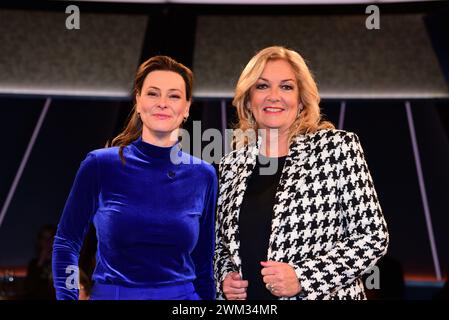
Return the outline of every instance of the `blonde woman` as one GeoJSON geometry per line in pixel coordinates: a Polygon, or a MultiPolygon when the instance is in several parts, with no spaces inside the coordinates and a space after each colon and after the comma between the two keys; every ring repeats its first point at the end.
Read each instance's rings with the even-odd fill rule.
{"type": "Polygon", "coordinates": [[[225,156],[220,162],[218,208],[216,230],[215,273],[218,299],[366,299],[361,277],[386,252],[389,239],[386,225],[358,137],[353,133],[335,129],[332,124],[321,119],[317,86],[303,58],[297,52],[281,47],[275,46],[263,49],[254,56],[245,67],[238,81],[233,102],[238,112],[238,128],[242,132],[254,131],[256,139],[251,142],[250,135],[237,136],[237,143],[244,146],[225,156]]]}

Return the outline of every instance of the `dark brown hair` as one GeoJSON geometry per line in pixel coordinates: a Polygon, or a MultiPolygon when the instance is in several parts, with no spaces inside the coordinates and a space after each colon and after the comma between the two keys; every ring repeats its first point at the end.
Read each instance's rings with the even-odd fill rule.
{"type": "Polygon", "coordinates": [[[182,64],[167,56],[154,56],[141,64],[138,69],[134,80],[133,97],[134,104],[124,129],[120,134],[116,136],[108,146],[119,146],[119,153],[122,163],[125,163],[123,152],[124,147],[141,137],[143,124],[137,112],[136,105],[136,96],[140,94],[142,89],[143,84],[148,74],[153,71],[171,71],[179,74],[184,79],[186,90],[186,100],[190,101],[192,97],[193,78],[193,74],[191,70],[182,64]]]}

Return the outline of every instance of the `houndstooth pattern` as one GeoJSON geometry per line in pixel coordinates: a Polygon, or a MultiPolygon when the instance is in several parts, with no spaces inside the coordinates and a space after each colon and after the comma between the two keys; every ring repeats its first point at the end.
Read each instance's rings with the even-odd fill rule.
{"type": "MultiPolygon", "coordinates": [[[[276,194],[267,258],[271,260],[288,263],[293,267],[302,287],[301,293],[296,296],[282,299],[365,299],[361,275],[374,265],[378,259],[386,253],[389,240],[387,228],[358,137],[353,133],[337,130],[321,130],[314,133],[296,137],[289,150],[276,194]]],[[[224,298],[221,286],[224,277],[231,271],[241,272],[241,263],[239,252],[238,217],[246,187],[246,183],[254,168],[259,147],[256,143],[227,154],[221,161],[219,171],[220,190],[217,208],[216,241],[216,250],[214,264],[218,299],[224,298]]]]}

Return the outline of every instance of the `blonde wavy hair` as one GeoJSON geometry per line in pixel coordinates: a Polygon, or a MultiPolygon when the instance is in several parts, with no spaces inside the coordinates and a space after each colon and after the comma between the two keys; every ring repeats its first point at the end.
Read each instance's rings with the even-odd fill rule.
{"type": "MultiPolygon", "coordinates": [[[[245,133],[249,129],[257,131],[257,124],[252,113],[249,105],[250,97],[250,90],[256,82],[264,70],[267,61],[272,60],[282,59],[288,62],[291,66],[296,77],[296,81],[299,89],[299,100],[303,107],[289,129],[289,143],[298,135],[315,132],[322,129],[332,129],[336,127],[330,122],[322,120],[322,116],[319,105],[320,99],[317,86],[309,69],[304,60],[297,52],[281,46],[272,46],[263,49],[253,56],[246,66],[241,74],[236,86],[234,98],[232,104],[237,108],[238,118],[238,122],[235,127],[245,133]]],[[[234,141],[238,144],[248,144],[247,140],[243,141],[234,141]]]]}

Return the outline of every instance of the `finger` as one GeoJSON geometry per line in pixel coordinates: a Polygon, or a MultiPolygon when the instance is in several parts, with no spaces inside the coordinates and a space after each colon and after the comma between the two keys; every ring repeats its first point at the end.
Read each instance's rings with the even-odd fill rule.
{"type": "Polygon", "coordinates": [[[282,262],[272,261],[273,260],[270,260],[266,261],[262,261],[260,262],[262,266],[267,267],[271,267],[276,266],[280,264],[284,264],[282,262]]]}
{"type": "Polygon", "coordinates": [[[281,297],[282,296],[281,293],[282,291],[276,288],[276,286],[272,287],[271,288],[269,284],[267,284],[267,289],[270,293],[271,294],[275,296],[281,297]]]}
{"type": "Polygon", "coordinates": [[[236,281],[231,281],[230,284],[231,287],[234,288],[240,289],[241,288],[247,288],[248,286],[248,281],[246,280],[238,280],[236,281]]]}
{"type": "Polygon", "coordinates": [[[241,288],[225,287],[227,288],[223,288],[223,292],[230,294],[239,294],[244,293],[246,292],[246,288],[241,288]]]}
{"type": "Polygon", "coordinates": [[[246,293],[241,293],[243,294],[229,294],[229,300],[242,300],[246,299],[247,296],[246,293]]]}
{"type": "Polygon", "coordinates": [[[231,275],[232,280],[241,280],[241,277],[239,273],[237,272],[232,272],[231,275]]]}
{"type": "Polygon", "coordinates": [[[236,296],[233,294],[225,294],[226,299],[229,300],[236,300],[236,296]]]}
{"type": "Polygon", "coordinates": [[[226,283],[232,280],[233,280],[233,274],[236,274],[234,273],[239,274],[235,272],[231,272],[229,273],[225,276],[225,277],[223,281],[223,283],[226,283]]]}
{"type": "Polygon", "coordinates": [[[266,284],[273,284],[277,282],[278,282],[276,277],[271,275],[269,276],[264,276],[263,278],[263,282],[266,284]]]}
{"type": "Polygon", "coordinates": [[[285,290],[284,286],[280,283],[272,282],[270,282],[266,284],[266,286],[267,290],[272,294],[276,296],[281,297],[283,293],[285,290]]]}
{"type": "Polygon", "coordinates": [[[223,286],[223,292],[226,293],[233,294],[242,293],[242,291],[246,291],[246,288],[236,288],[229,285],[225,285],[227,286],[223,286]]]}
{"type": "Polygon", "coordinates": [[[229,281],[223,284],[223,290],[225,287],[232,290],[237,289],[245,289],[247,286],[244,285],[248,282],[247,281],[237,280],[238,281],[230,280],[229,281]]]}
{"type": "Polygon", "coordinates": [[[283,295],[281,290],[275,289],[271,291],[271,294],[278,297],[282,297],[283,295]]]}
{"type": "Polygon", "coordinates": [[[248,281],[232,281],[228,283],[226,283],[223,287],[223,291],[225,290],[228,292],[233,293],[237,293],[246,292],[246,288],[248,287],[248,281]]]}
{"type": "Polygon", "coordinates": [[[268,275],[274,275],[278,273],[278,271],[277,267],[265,267],[261,269],[261,273],[263,276],[268,275]]]}
{"type": "Polygon", "coordinates": [[[246,293],[246,288],[242,288],[236,289],[238,288],[232,288],[232,293],[235,294],[241,294],[246,293]]]}

